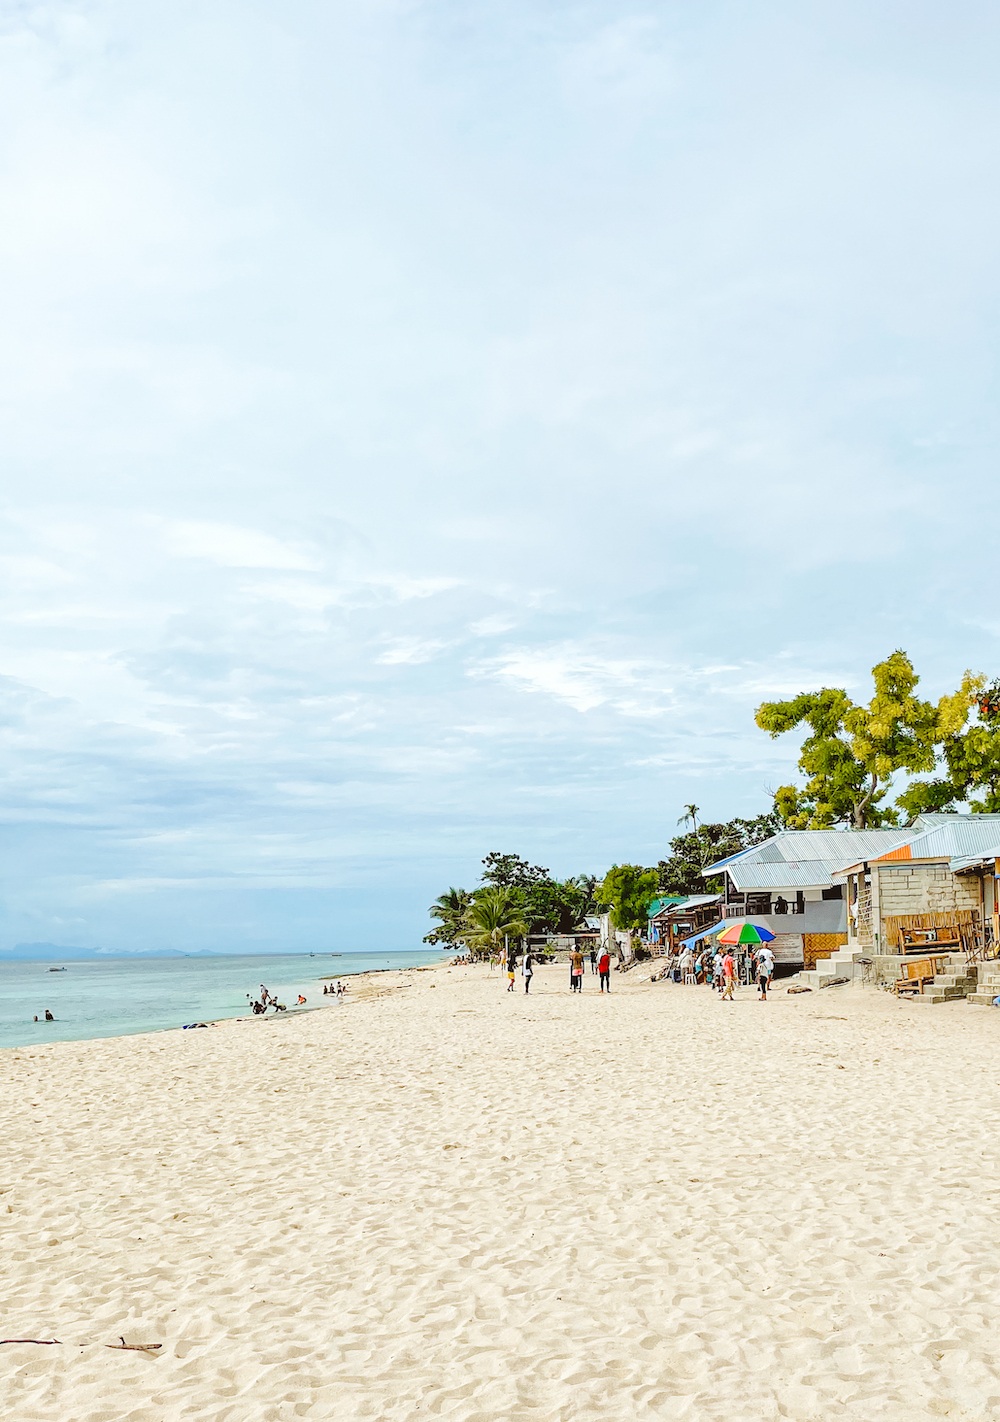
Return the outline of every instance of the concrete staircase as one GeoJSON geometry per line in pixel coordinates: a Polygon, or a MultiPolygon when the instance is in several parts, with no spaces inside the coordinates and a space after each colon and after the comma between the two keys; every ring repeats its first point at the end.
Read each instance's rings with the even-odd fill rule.
{"type": "Polygon", "coordinates": [[[948,973],[935,976],[933,983],[927,986],[922,994],[908,994],[905,1000],[921,1005],[937,1005],[952,1001],[965,1000],[976,991],[977,982],[974,968],[970,977],[964,973],[948,973]]]}
{"type": "Polygon", "coordinates": [[[850,954],[844,948],[828,958],[824,960],[818,960],[814,969],[800,972],[797,977],[797,983],[815,990],[836,979],[848,978],[853,981],[856,977],[860,982],[864,968],[854,959],[865,954],[850,954]]]}
{"type": "MultiPolygon", "coordinates": [[[[949,958],[946,972],[935,977],[922,994],[908,994],[904,1000],[928,1006],[963,1000],[991,1002],[993,996],[1000,994],[1000,961],[995,968],[989,964],[985,971],[995,974],[996,982],[989,996],[980,996],[989,989],[977,985],[976,968],[967,968],[963,955],[956,955],[949,958]]],[[[867,955],[863,952],[853,955],[842,949],[828,960],[817,963],[814,970],[801,972],[796,979],[797,983],[815,990],[824,987],[833,980],[848,978],[852,984],[862,980],[864,968],[856,959],[867,955]]],[[[984,970],[981,966],[979,972],[981,979],[984,970]]]]}
{"type": "Polygon", "coordinates": [[[967,1001],[976,1005],[992,1005],[993,998],[1000,995],[1000,961],[990,961],[979,965],[979,980],[977,988],[969,994],[967,1001]]]}

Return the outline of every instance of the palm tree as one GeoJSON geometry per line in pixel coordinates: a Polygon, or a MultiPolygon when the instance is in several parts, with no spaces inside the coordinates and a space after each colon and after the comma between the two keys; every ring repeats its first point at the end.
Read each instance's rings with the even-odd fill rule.
{"type": "Polygon", "coordinates": [[[472,902],[472,896],[465,890],[452,887],[437,898],[428,910],[429,914],[440,921],[441,926],[424,940],[441,941],[452,943],[463,940],[467,912],[472,902]]]}
{"type": "Polygon", "coordinates": [[[468,944],[476,950],[484,953],[497,951],[502,947],[504,939],[509,936],[521,936],[527,932],[527,925],[518,915],[519,897],[507,887],[490,886],[476,891],[465,916],[465,925],[463,936],[468,944]]]}
{"type": "Polygon", "coordinates": [[[703,843],[698,831],[698,822],[697,817],[700,812],[700,807],[692,803],[684,806],[685,813],[678,819],[678,826],[691,823],[693,827],[693,832],[697,840],[701,867],[703,868],[705,863],[705,851],[706,847],[703,843]]]}

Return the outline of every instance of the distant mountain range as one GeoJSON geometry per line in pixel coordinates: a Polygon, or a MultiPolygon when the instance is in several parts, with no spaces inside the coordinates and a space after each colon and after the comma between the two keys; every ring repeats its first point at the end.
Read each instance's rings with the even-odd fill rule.
{"type": "MultiPolygon", "coordinates": [[[[159,950],[148,952],[106,951],[98,947],[89,948],[85,947],[60,945],[44,942],[15,944],[12,950],[0,949],[0,961],[71,961],[108,959],[117,957],[170,958],[193,956],[177,950],[159,950]]],[[[199,954],[196,956],[211,956],[211,954],[199,954]]]]}

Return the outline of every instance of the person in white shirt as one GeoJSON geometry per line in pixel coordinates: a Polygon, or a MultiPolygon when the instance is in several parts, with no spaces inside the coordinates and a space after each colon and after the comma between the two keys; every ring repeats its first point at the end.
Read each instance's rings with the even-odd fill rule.
{"type": "Polygon", "coordinates": [[[769,946],[765,943],[759,949],[757,953],[757,970],[758,984],[761,1000],[767,1000],[767,988],[773,972],[774,962],[774,955],[769,946]]]}

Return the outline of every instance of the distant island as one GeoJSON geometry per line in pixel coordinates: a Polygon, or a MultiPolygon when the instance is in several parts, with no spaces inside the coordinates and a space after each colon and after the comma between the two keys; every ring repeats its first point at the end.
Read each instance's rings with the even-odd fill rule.
{"type": "Polygon", "coordinates": [[[178,949],[154,950],[149,952],[121,950],[107,951],[99,947],[87,947],[60,945],[44,942],[16,943],[12,949],[0,949],[0,963],[7,961],[90,961],[120,957],[169,958],[196,956],[212,956],[208,950],[201,954],[185,953],[178,949]]]}

